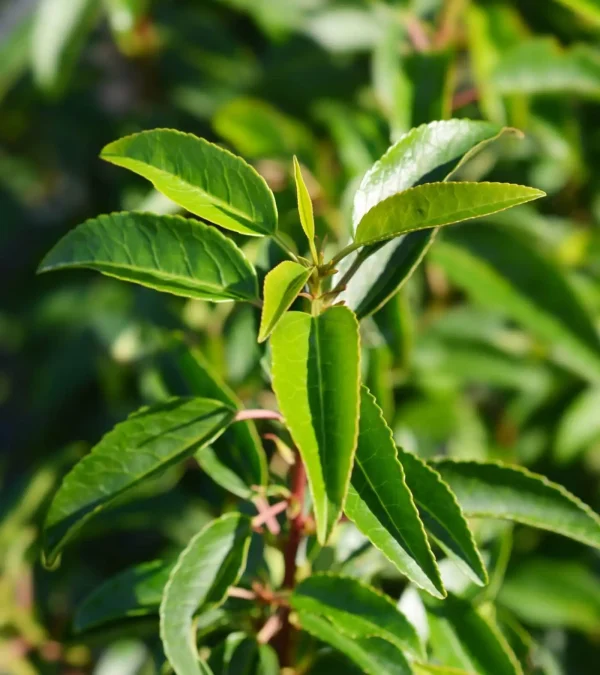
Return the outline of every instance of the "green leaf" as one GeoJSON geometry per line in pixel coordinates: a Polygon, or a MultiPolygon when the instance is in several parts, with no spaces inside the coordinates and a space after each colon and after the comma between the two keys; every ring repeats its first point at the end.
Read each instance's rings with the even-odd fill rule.
{"type": "Polygon", "coordinates": [[[600,4],[599,0],[555,0],[571,10],[582,18],[582,20],[595,24],[596,26],[600,26],[600,4]]]}
{"type": "Polygon", "coordinates": [[[99,0],[41,0],[36,11],[31,39],[31,63],[36,84],[48,94],[55,95],[61,94],[72,73],[86,38],[91,30],[98,15],[99,0]]]}
{"type": "Polygon", "coordinates": [[[208,664],[215,675],[256,675],[255,664],[258,652],[258,645],[255,639],[242,632],[235,632],[229,634],[224,641],[211,650],[210,656],[208,660],[208,664]]]}
{"type": "Polygon", "coordinates": [[[259,644],[258,649],[258,663],[257,663],[255,675],[280,675],[280,667],[279,658],[276,651],[268,644],[259,644]]]}
{"type": "Polygon", "coordinates": [[[437,597],[444,597],[445,593],[436,563],[411,494],[406,484],[403,469],[398,457],[391,431],[384,421],[381,411],[371,393],[363,386],[361,390],[360,424],[358,442],[345,509],[345,513],[365,536],[404,574],[420,587],[437,597]]]}
{"type": "Polygon", "coordinates": [[[463,289],[478,303],[497,312],[502,312],[556,348],[553,356],[586,379],[600,380],[600,341],[589,313],[558,267],[545,258],[529,243],[505,229],[487,223],[483,226],[476,224],[468,224],[447,232],[444,238],[432,251],[432,260],[441,265],[449,279],[463,289]]]}
{"type": "Polygon", "coordinates": [[[465,462],[444,459],[434,462],[433,466],[455,494],[467,517],[480,517],[509,520],[559,534],[600,549],[600,517],[585,504],[561,486],[551,482],[546,478],[520,467],[491,463],[465,462]]]}
{"type": "MultiPolygon", "coordinates": [[[[240,421],[230,426],[209,446],[204,447],[196,452],[195,457],[202,469],[217,483],[225,489],[242,498],[249,499],[254,495],[257,486],[266,487],[268,480],[267,459],[254,422],[250,421],[240,421]]],[[[200,350],[186,344],[184,340],[174,336],[171,347],[158,358],[159,367],[170,393],[180,395],[190,395],[218,400],[235,409],[240,410],[244,407],[236,394],[227,386],[213,370],[200,350]]]]}
{"type": "Polygon", "coordinates": [[[79,633],[95,628],[102,625],[127,618],[144,616],[158,613],[163,591],[174,564],[156,560],[129,568],[104,582],[85,598],[78,608],[74,620],[74,630],[79,633]]]}
{"type": "Polygon", "coordinates": [[[310,195],[303,178],[299,162],[295,156],[293,157],[294,177],[296,186],[298,210],[302,227],[308,240],[312,257],[315,264],[319,264],[319,258],[316,250],[314,241],[315,235],[315,228],[312,201],[310,195]]]}
{"type": "Polygon", "coordinates": [[[511,611],[521,620],[532,626],[541,627],[571,628],[589,633],[597,633],[600,628],[600,588],[597,575],[593,574],[585,565],[575,561],[534,558],[520,562],[502,584],[498,597],[498,603],[511,611]]]}
{"type": "Polygon", "coordinates": [[[128,169],[150,180],[156,189],[190,212],[220,226],[246,235],[259,236],[274,234],[277,228],[277,213],[274,197],[263,178],[245,161],[220,147],[195,136],[168,129],[156,129],[135,134],[110,143],[102,150],[101,157],[109,162],[128,169]]]}
{"type": "Polygon", "coordinates": [[[298,584],[290,599],[291,607],[300,612],[308,612],[322,617],[330,622],[348,638],[380,637],[396,645],[401,651],[406,650],[414,657],[424,657],[423,647],[414,628],[389,597],[356,579],[332,574],[314,574],[298,584]]]}
{"type": "Polygon", "coordinates": [[[0,45],[0,62],[2,66],[0,73],[0,103],[16,82],[24,75],[28,67],[33,21],[32,16],[26,15],[16,22],[6,28],[0,45]]]}
{"type": "MultiPolygon", "coordinates": [[[[500,126],[486,122],[454,119],[429,123],[412,130],[400,138],[364,176],[354,198],[353,213],[353,225],[355,229],[366,213],[381,201],[418,184],[446,180],[476,152],[486,144],[496,139],[505,131],[500,126]]],[[[351,279],[346,289],[339,297],[362,318],[375,312],[397,291],[410,276],[427,251],[435,236],[435,230],[424,230],[408,234],[386,243],[366,249],[360,255],[366,259],[351,279]]],[[[334,282],[336,284],[355,259],[356,253],[343,260],[334,282]]]]}
{"type": "Polygon", "coordinates": [[[213,521],[196,535],[181,554],[172,572],[164,592],[160,610],[160,632],[166,656],[177,675],[199,675],[203,673],[199,663],[193,626],[194,613],[201,613],[222,603],[230,586],[236,583],[245,567],[252,529],[250,519],[237,513],[229,513],[213,521]]]}
{"type": "Polygon", "coordinates": [[[239,248],[229,239],[214,228],[197,221],[176,216],[162,216],[132,212],[124,212],[101,216],[85,222],[67,234],[43,259],[38,271],[43,272],[70,267],[74,268],[83,267],[94,269],[106,275],[177,295],[214,301],[258,299],[258,289],[256,273],[239,248]]]}
{"type": "Polygon", "coordinates": [[[574,460],[577,455],[586,449],[600,438],[600,388],[591,388],[579,394],[566,410],[560,422],[556,433],[555,450],[554,454],[559,463],[566,463],[574,460]]]}
{"type": "Polygon", "coordinates": [[[428,615],[430,631],[430,641],[436,658],[446,665],[456,668],[462,668],[471,673],[479,673],[483,675],[523,675],[522,671],[517,659],[498,629],[467,602],[455,596],[450,595],[444,601],[428,608],[428,615]]]}
{"type": "Polygon", "coordinates": [[[294,301],[310,277],[313,270],[295,262],[285,260],[267,274],[264,281],[263,306],[258,339],[259,343],[265,341],[273,331],[284,314],[294,301]]]}
{"type": "Polygon", "coordinates": [[[370,244],[389,239],[408,232],[447,225],[462,221],[495,213],[542,197],[545,193],[534,188],[504,183],[467,183],[451,182],[453,183],[431,183],[414,187],[392,196],[379,203],[362,217],[357,227],[355,237],[356,244],[370,244]]]}
{"type": "Polygon", "coordinates": [[[313,500],[319,542],[325,544],[341,514],[347,491],[357,439],[358,426],[360,359],[358,325],[354,315],[347,307],[331,307],[317,317],[298,312],[290,312],[284,315],[271,337],[273,385],[281,411],[305,465],[313,500]]]}
{"type": "Polygon", "coordinates": [[[414,675],[473,675],[466,670],[449,667],[422,663],[413,663],[412,666],[414,675]]]}
{"type": "Polygon", "coordinates": [[[493,81],[498,91],[505,94],[557,94],[563,96],[571,94],[596,100],[600,98],[600,51],[586,44],[576,44],[573,48],[563,49],[555,39],[542,37],[521,42],[502,56],[493,73],[493,81]]]}
{"type": "Polygon", "coordinates": [[[438,473],[416,456],[398,448],[398,458],[404,470],[406,481],[426,528],[446,553],[454,559],[474,582],[480,585],[487,585],[488,579],[486,570],[465,517],[454,495],[438,473]]]}
{"type": "Polygon", "coordinates": [[[220,402],[207,399],[172,399],[155,406],[142,408],[112,430],[66,476],[51,504],[44,527],[44,551],[47,564],[52,565],[63,547],[83,526],[87,521],[112,504],[119,496],[193,453],[196,449],[213,441],[233,419],[235,411],[220,402]]]}
{"type": "Polygon", "coordinates": [[[456,55],[455,49],[451,47],[437,50],[411,51],[404,57],[404,66],[414,93],[412,104],[412,125],[415,126],[431,120],[446,119],[451,116],[452,108],[452,94],[454,87],[454,78],[456,55]]]}
{"type": "Polygon", "coordinates": [[[393,644],[379,637],[369,637],[355,638],[349,637],[340,631],[338,627],[319,615],[302,610],[299,614],[299,619],[302,629],[347,655],[353,661],[368,675],[411,675],[411,669],[408,662],[402,652],[393,644]]]}

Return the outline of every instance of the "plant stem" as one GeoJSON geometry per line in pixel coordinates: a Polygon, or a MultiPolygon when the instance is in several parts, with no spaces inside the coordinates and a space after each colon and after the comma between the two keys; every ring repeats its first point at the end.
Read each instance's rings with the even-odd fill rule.
{"type": "Polygon", "coordinates": [[[368,256],[366,248],[363,248],[358,254],[338,283],[335,288],[329,291],[328,295],[335,295],[343,291],[345,286],[347,285],[350,280],[358,270],[360,266],[368,256]]]}
{"type": "Polygon", "coordinates": [[[284,250],[293,261],[298,262],[298,258],[294,251],[288,246],[286,242],[282,239],[280,234],[277,233],[273,235],[273,241],[278,244],[281,249],[284,250]]]}
{"type": "Polygon", "coordinates": [[[341,260],[354,251],[363,246],[363,243],[352,242],[349,244],[335,255],[328,264],[328,268],[332,268],[336,266],[341,260]]]}
{"type": "Polygon", "coordinates": [[[283,418],[281,414],[275,411],[260,409],[248,409],[246,410],[242,410],[237,413],[234,419],[236,422],[240,421],[260,419],[276,420],[282,422],[283,418]]]}

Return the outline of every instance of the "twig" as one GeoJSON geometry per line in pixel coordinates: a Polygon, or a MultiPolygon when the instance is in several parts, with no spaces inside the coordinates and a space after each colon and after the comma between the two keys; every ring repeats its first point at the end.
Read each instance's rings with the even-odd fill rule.
{"type": "Polygon", "coordinates": [[[248,409],[239,411],[236,415],[233,421],[241,421],[259,419],[264,419],[275,420],[283,423],[283,416],[279,413],[275,411],[260,409],[248,409]]]}
{"type": "Polygon", "coordinates": [[[259,513],[252,522],[253,526],[258,527],[263,523],[264,523],[271,534],[276,535],[280,534],[281,528],[275,516],[271,512],[271,507],[265,498],[261,496],[256,496],[253,501],[259,513]],[[256,522],[259,520],[260,518],[260,522],[256,522]]]}
{"type": "Polygon", "coordinates": [[[259,527],[264,524],[266,524],[268,520],[273,518],[280,513],[286,510],[289,504],[288,500],[283,500],[263,510],[256,516],[252,520],[252,524],[253,528],[259,527]]]}
{"type": "Polygon", "coordinates": [[[231,597],[249,600],[256,600],[256,592],[244,588],[238,587],[230,587],[228,591],[228,596],[231,597]]]}
{"type": "Polygon", "coordinates": [[[424,52],[429,50],[431,46],[430,39],[421,21],[417,18],[413,16],[407,16],[405,24],[407,34],[412,45],[417,52],[424,52]]]}
{"type": "Polygon", "coordinates": [[[278,611],[270,616],[257,634],[256,640],[261,644],[267,644],[275,635],[281,631],[284,622],[281,615],[283,613],[278,611]]]}

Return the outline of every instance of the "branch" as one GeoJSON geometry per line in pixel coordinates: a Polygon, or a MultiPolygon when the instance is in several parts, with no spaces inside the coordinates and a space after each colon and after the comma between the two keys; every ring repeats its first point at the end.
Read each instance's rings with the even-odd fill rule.
{"type": "Polygon", "coordinates": [[[246,410],[242,410],[237,413],[234,419],[235,422],[248,420],[263,419],[275,420],[283,423],[283,416],[279,413],[275,411],[260,409],[248,409],[246,410]]]}

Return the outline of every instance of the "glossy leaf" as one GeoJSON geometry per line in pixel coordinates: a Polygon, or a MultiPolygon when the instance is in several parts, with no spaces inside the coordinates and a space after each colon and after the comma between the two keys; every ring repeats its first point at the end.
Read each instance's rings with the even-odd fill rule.
{"type": "Polygon", "coordinates": [[[480,585],[485,585],[488,579],[486,570],[465,517],[453,493],[437,472],[419,458],[398,448],[398,458],[404,470],[407,485],[419,510],[419,514],[427,529],[446,553],[454,559],[474,582],[480,585]]]}
{"type": "Polygon", "coordinates": [[[600,341],[594,325],[586,309],[565,279],[561,271],[523,239],[487,222],[485,225],[467,224],[449,232],[432,252],[432,260],[441,265],[450,280],[462,288],[479,304],[507,315],[550,344],[555,345],[555,354],[558,359],[586,379],[600,380],[600,341]]]}
{"type": "Polygon", "coordinates": [[[47,563],[53,564],[64,545],[79,531],[88,520],[112,504],[118,497],[177,462],[190,455],[202,445],[207,445],[220,435],[234,417],[234,410],[220,402],[208,399],[172,399],[155,406],[142,408],[112,430],[67,475],[52,502],[44,525],[44,551],[47,563]]]}
{"type": "Polygon", "coordinates": [[[277,213],[273,194],[262,177],[245,161],[220,147],[195,136],[168,129],[156,129],[135,134],[110,143],[102,150],[101,157],[109,162],[128,169],[150,180],[156,189],[190,212],[220,226],[246,235],[261,236],[275,233],[277,226],[277,213]]]}
{"type": "Polygon", "coordinates": [[[263,306],[258,341],[263,343],[273,331],[284,314],[289,308],[307,282],[313,270],[295,262],[289,261],[284,261],[268,273],[265,278],[263,296],[263,306]]]}
{"type": "Polygon", "coordinates": [[[432,464],[454,493],[467,516],[509,520],[559,534],[600,549],[600,517],[587,506],[561,486],[551,482],[546,478],[520,467],[491,463],[465,462],[442,459],[432,464]]]}
{"type": "Polygon", "coordinates": [[[290,600],[292,606],[295,610],[318,615],[326,619],[347,636],[353,638],[380,637],[394,644],[401,650],[405,650],[417,657],[424,655],[423,647],[414,628],[389,597],[354,578],[328,574],[315,574],[301,582],[296,588],[290,600]]]}
{"type": "Polygon", "coordinates": [[[282,414],[305,464],[314,506],[318,539],[324,545],[341,514],[348,487],[358,432],[359,386],[359,345],[358,324],[352,312],[344,307],[333,307],[316,317],[298,312],[290,312],[285,315],[271,337],[273,385],[282,414]]]}
{"type": "Polygon", "coordinates": [[[406,483],[403,469],[398,457],[391,431],[384,421],[381,411],[371,393],[363,385],[361,393],[360,424],[358,442],[345,509],[345,513],[371,542],[388,557],[393,564],[412,581],[436,597],[443,597],[445,593],[436,563],[411,494],[406,483]]]}
{"type": "Polygon", "coordinates": [[[199,675],[203,673],[199,663],[193,626],[193,615],[218,606],[225,598],[229,587],[236,583],[245,567],[251,533],[251,520],[237,513],[229,513],[213,521],[193,538],[179,557],[165,589],[160,609],[160,631],[165,653],[176,675],[199,675]]]}
{"type": "Polygon", "coordinates": [[[556,435],[555,450],[555,456],[558,461],[565,463],[571,461],[581,452],[600,439],[600,388],[591,388],[578,395],[566,410],[559,424],[556,435]]]}
{"type": "Polygon", "coordinates": [[[430,607],[428,613],[432,648],[437,659],[448,666],[465,669],[470,673],[477,673],[488,675],[524,675],[517,659],[498,629],[466,601],[454,596],[450,596],[442,603],[436,603],[435,607],[430,607]]]}
{"type": "MultiPolygon", "coordinates": [[[[381,201],[418,184],[447,179],[479,149],[502,134],[503,130],[497,125],[486,122],[454,119],[421,125],[402,136],[364,176],[354,198],[353,215],[354,229],[366,213],[381,201]]],[[[371,250],[343,293],[339,297],[362,318],[376,311],[397,291],[410,276],[427,251],[435,236],[435,230],[424,230],[405,235],[371,250]]],[[[354,261],[355,254],[342,261],[336,282],[354,261]]]]}
{"type": "Polygon", "coordinates": [[[54,95],[61,93],[73,71],[78,56],[98,14],[99,0],[41,0],[36,11],[31,39],[31,56],[32,68],[37,85],[47,93],[54,95]]]}
{"type": "Polygon", "coordinates": [[[352,638],[341,632],[338,627],[319,615],[302,610],[299,614],[299,621],[302,628],[320,640],[324,641],[350,658],[368,675],[411,675],[411,669],[408,662],[402,652],[393,644],[379,637],[372,637],[352,638]]]}
{"type": "Polygon", "coordinates": [[[82,632],[105,624],[124,619],[158,613],[163,591],[174,564],[157,560],[132,567],[105,581],[85,598],[78,608],[74,620],[74,628],[76,632],[82,632]]]}
{"type": "Polygon", "coordinates": [[[545,196],[542,191],[528,187],[502,183],[431,183],[415,187],[390,197],[379,203],[362,217],[356,229],[355,240],[356,244],[371,244],[398,236],[412,231],[443,226],[474,218],[492,214],[545,196]]]}
{"type": "Polygon", "coordinates": [[[43,272],[65,268],[91,268],[110,276],[181,296],[215,301],[236,300],[255,300],[258,296],[256,273],[239,248],[229,239],[214,228],[197,221],[176,216],[162,216],[132,212],[123,212],[102,216],[86,221],[67,234],[43,259],[38,271],[43,272]]]}
{"type": "MultiPolygon", "coordinates": [[[[251,498],[255,493],[257,485],[266,487],[268,478],[267,460],[262,443],[253,420],[233,423],[208,446],[202,448],[195,453],[195,457],[202,469],[217,483],[230,492],[245,499],[251,498]]],[[[198,348],[187,345],[182,339],[174,338],[171,346],[158,360],[160,371],[171,393],[197,396],[221,401],[232,408],[240,410],[244,407],[238,397],[214,371],[203,354],[198,348]]]]}
{"type": "Polygon", "coordinates": [[[314,263],[318,264],[319,260],[314,241],[315,235],[315,228],[312,201],[310,195],[303,178],[299,162],[294,155],[293,161],[294,169],[294,176],[296,187],[298,210],[301,224],[309,243],[311,253],[314,263]]]}

